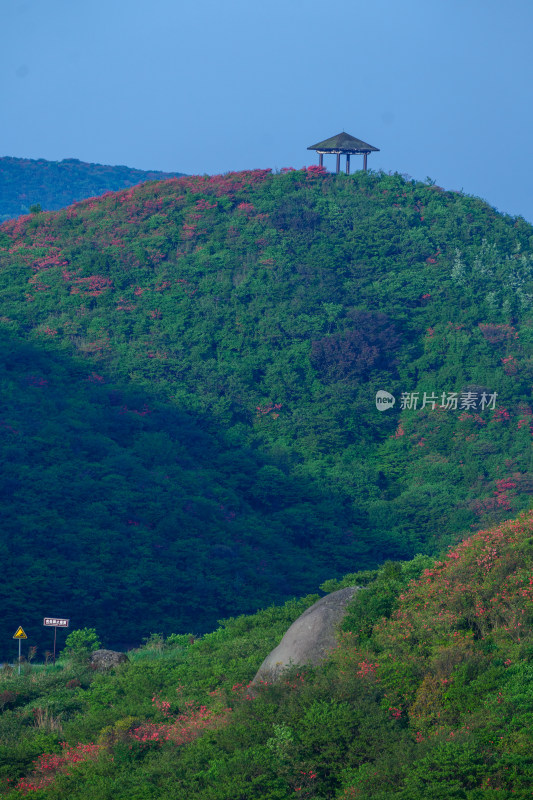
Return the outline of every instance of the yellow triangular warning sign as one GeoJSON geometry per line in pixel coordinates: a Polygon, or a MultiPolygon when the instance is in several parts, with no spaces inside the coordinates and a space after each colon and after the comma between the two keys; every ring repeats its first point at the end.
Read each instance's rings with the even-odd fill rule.
{"type": "Polygon", "coordinates": [[[19,626],[16,632],[13,637],[15,639],[27,639],[27,636],[21,626],[19,626]]]}

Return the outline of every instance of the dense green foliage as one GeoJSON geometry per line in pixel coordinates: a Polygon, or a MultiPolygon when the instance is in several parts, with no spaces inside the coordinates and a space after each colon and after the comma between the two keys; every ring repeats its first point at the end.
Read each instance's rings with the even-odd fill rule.
{"type": "Polygon", "coordinates": [[[0,776],[3,796],[12,800],[27,796],[51,800],[288,800],[296,795],[317,800],[442,800],[529,799],[533,780],[533,511],[476,534],[453,547],[437,561],[420,555],[410,562],[389,562],[374,572],[364,571],[324,585],[325,591],[356,583],[362,586],[349,607],[339,635],[339,645],[325,664],[315,668],[292,668],[278,683],[253,690],[248,685],[260,663],[290,624],[317,596],[225,621],[217,630],[197,640],[187,635],[151,636],[144,647],[130,654],[130,662],[106,674],[97,674],[72,661],[42,670],[27,664],[20,679],[5,669],[0,676],[0,776]]]}
{"type": "Polygon", "coordinates": [[[83,162],[76,159],[64,159],[60,162],[8,157],[0,157],[0,222],[32,211],[32,206],[39,206],[44,210],[56,210],[77,201],[135,185],[147,180],[160,180],[172,177],[178,177],[184,173],[166,173],[154,171],[145,171],[123,166],[108,166],[83,162]]]}
{"type": "Polygon", "coordinates": [[[483,202],[396,175],[365,173],[333,176],[311,168],[274,175],[260,171],[150,183],[52,213],[37,212],[0,226],[0,422],[2,517],[2,641],[6,647],[19,623],[29,635],[21,677],[7,664],[0,674],[0,787],[9,800],[28,795],[55,800],[283,800],[296,796],[321,800],[530,798],[532,781],[533,511],[506,522],[529,505],[533,490],[532,435],[533,229],[522,220],[501,216],[483,202]],[[358,584],[332,656],[321,668],[292,670],[275,686],[248,687],[259,664],[316,594],[274,606],[321,585],[324,592],[358,584]],[[35,664],[35,647],[50,648],[40,622],[49,614],[71,617],[72,626],[59,664],[35,664]],[[108,675],[89,668],[89,652],[100,643],[134,644],[153,630],[145,645],[108,675]],[[394,394],[396,405],[380,413],[374,400],[379,389],[394,394]],[[401,398],[419,392],[417,407],[401,398]],[[217,618],[232,615],[213,632],[217,618]]]}
{"type": "Polygon", "coordinates": [[[0,226],[0,293],[3,361],[1,407],[3,523],[2,642],[7,643],[19,623],[29,630],[29,643],[49,648],[40,624],[43,615],[69,616],[76,627],[95,627],[104,643],[135,644],[147,630],[207,632],[220,617],[248,612],[313,590],[323,580],[422,552],[434,553],[467,530],[498,522],[529,506],[533,485],[531,438],[533,230],[524,220],[501,216],[482,201],[389,174],[328,175],[311,168],[275,175],[260,171],[155,182],[80,203],[56,213],[35,213],[0,226]],[[492,407],[445,408],[452,391],[461,399],[497,393],[492,407]],[[381,388],[396,395],[396,406],[381,414],[374,397],[381,388]],[[401,409],[401,393],[420,392],[419,407],[401,409]]]}
{"type": "MultiPolygon", "coordinates": [[[[237,446],[200,415],[187,413],[127,384],[100,383],[82,362],[0,333],[4,363],[0,373],[2,384],[2,548],[3,580],[0,592],[3,614],[0,624],[3,652],[12,659],[18,645],[6,648],[17,626],[22,623],[29,640],[24,646],[39,645],[40,650],[51,649],[53,631],[41,628],[44,615],[70,617],[74,626],[96,627],[103,641],[121,647],[134,646],[150,626],[168,634],[175,630],[211,631],[220,617],[278,602],[302,590],[309,591],[356,558],[358,543],[337,546],[339,525],[355,516],[335,509],[334,500],[306,479],[295,480],[283,498],[269,495],[268,479],[274,468],[255,450],[237,446]],[[309,531],[321,529],[323,538],[313,552],[306,549],[303,529],[309,517],[309,531]]],[[[59,641],[64,642],[65,631],[58,631],[59,641]]]]}

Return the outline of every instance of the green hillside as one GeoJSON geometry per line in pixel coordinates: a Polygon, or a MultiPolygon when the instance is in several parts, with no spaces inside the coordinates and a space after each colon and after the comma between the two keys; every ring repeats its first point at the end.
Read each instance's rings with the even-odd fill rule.
{"type": "Polygon", "coordinates": [[[110,166],[83,162],[77,159],[64,159],[58,162],[41,159],[27,159],[8,157],[0,157],[0,222],[28,213],[32,206],[40,205],[43,210],[57,210],[77,201],[135,185],[147,180],[159,180],[179,176],[184,173],[166,173],[154,171],[145,171],[123,166],[110,166]]]}
{"type": "Polygon", "coordinates": [[[434,554],[469,531],[500,522],[529,507],[533,488],[532,439],[533,229],[522,219],[503,216],[480,200],[389,174],[329,175],[313,168],[276,175],[259,171],[154,182],[77,204],[56,213],[34,213],[0,226],[0,299],[3,345],[1,431],[3,448],[2,639],[6,648],[19,623],[30,630],[29,643],[46,649],[40,618],[50,614],[72,618],[74,627],[95,627],[105,643],[132,644],[151,631],[201,633],[214,628],[219,617],[244,613],[314,590],[323,580],[422,552],[434,554]],[[374,396],[383,389],[398,398],[392,410],[378,412],[374,396]],[[401,408],[401,395],[419,392],[418,408],[401,408]]]}
{"type": "Polygon", "coordinates": [[[130,661],[108,675],[88,670],[82,631],[60,664],[43,669],[26,664],[19,678],[7,667],[0,674],[0,794],[10,800],[28,796],[50,800],[284,800],[297,796],[319,800],[442,800],[505,800],[530,798],[533,781],[533,633],[533,511],[476,534],[443,553],[438,561],[422,555],[409,562],[388,562],[378,570],[355,573],[321,586],[326,592],[351,584],[362,586],[349,607],[339,635],[339,646],[322,667],[291,669],[278,683],[250,693],[249,684],[262,660],[277,643],[289,625],[316,599],[317,595],[229,620],[197,641],[187,635],[152,636],[145,647],[130,653],[130,661]]]}

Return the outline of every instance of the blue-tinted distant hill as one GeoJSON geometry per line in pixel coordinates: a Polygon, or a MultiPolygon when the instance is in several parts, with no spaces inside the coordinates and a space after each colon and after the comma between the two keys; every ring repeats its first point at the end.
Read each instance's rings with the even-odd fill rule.
{"type": "Polygon", "coordinates": [[[112,166],[82,162],[77,159],[64,159],[59,162],[42,159],[37,160],[8,157],[0,157],[0,222],[28,213],[32,205],[39,204],[43,210],[56,210],[78,201],[91,197],[133,186],[148,180],[159,180],[184,175],[178,172],[167,173],[156,171],[145,171],[124,166],[112,166]]]}

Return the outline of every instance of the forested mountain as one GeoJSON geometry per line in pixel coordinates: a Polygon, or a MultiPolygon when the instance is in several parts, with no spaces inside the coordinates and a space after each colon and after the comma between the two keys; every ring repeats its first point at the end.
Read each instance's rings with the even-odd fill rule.
{"type": "Polygon", "coordinates": [[[77,159],[64,159],[60,162],[48,161],[44,159],[26,159],[10,157],[0,157],[0,222],[28,213],[32,206],[39,205],[45,210],[57,210],[77,201],[135,185],[148,180],[158,180],[179,176],[184,173],[166,173],[154,171],[145,171],[124,166],[110,166],[83,162],[77,159]]]}
{"type": "Polygon", "coordinates": [[[437,562],[423,555],[409,562],[388,562],[378,570],[354,573],[320,587],[326,592],[351,584],[361,586],[350,605],[338,636],[339,645],[323,666],[292,668],[277,683],[249,689],[256,669],[293,621],[318,598],[316,594],[247,616],[227,620],[216,630],[198,640],[186,635],[152,636],[145,647],[129,654],[129,662],[104,675],[88,669],[89,650],[97,646],[93,631],[76,631],[60,664],[44,668],[25,663],[21,677],[6,666],[0,674],[0,795],[12,800],[28,796],[54,800],[287,800],[296,796],[316,800],[506,800],[530,798],[533,781],[532,739],[533,691],[533,512],[478,532],[442,554],[437,562]]]}
{"type": "Polygon", "coordinates": [[[276,175],[258,171],[153,182],[79,203],[55,213],[34,213],[0,226],[0,292],[3,364],[0,427],[3,448],[2,641],[8,643],[19,623],[43,649],[42,616],[70,616],[75,627],[94,626],[104,642],[132,644],[151,631],[200,633],[212,629],[220,617],[246,612],[311,591],[323,580],[422,552],[434,554],[466,533],[504,520],[529,507],[533,488],[532,439],[533,229],[522,219],[503,216],[480,200],[389,174],[331,175],[313,168],[276,175]],[[380,389],[396,397],[394,407],[379,412],[375,398],[380,389]]]}

